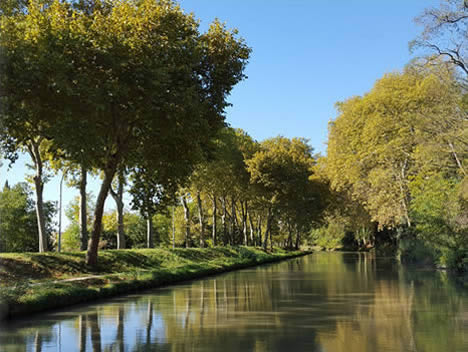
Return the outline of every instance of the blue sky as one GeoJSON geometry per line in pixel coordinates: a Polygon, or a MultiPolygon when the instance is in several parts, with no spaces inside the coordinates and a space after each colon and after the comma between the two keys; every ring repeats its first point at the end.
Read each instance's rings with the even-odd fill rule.
{"type": "MultiPolygon", "coordinates": [[[[408,49],[408,42],[416,36],[420,29],[413,21],[425,8],[438,5],[438,0],[281,0],[181,0],[181,7],[188,12],[194,12],[201,22],[201,30],[205,29],[217,17],[231,28],[236,28],[253,50],[247,70],[248,79],[236,86],[228,100],[234,105],[227,110],[227,120],[231,126],[244,129],[255,139],[260,140],[278,135],[308,138],[316,152],[326,153],[327,122],[336,116],[334,104],[355,95],[362,95],[372,87],[375,81],[386,73],[400,69],[413,58],[408,49]]],[[[8,171],[5,165],[0,170],[0,186],[8,179],[10,185],[24,180],[27,158],[23,157],[8,171]]],[[[59,177],[55,177],[45,187],[45,200],[58,200],[59,177]]],[[[68,203],[79,193],[74,189],[64,189],[64,204],[68,203]]],[[[98,188],[98,180],[90,181],[89,189],[96,195],[98,188]]],[[[109,197],[106,203],[106,209],[115,208],[113,200],[109,197]]]]}

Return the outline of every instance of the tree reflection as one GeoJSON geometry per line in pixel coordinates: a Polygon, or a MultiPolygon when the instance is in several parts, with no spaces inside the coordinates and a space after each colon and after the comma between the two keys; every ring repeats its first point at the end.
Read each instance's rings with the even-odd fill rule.
{"type": "MultiPolygon", "coordinates": [[[[398,351],[464,351],[468,345],[467,337],[465,333],[467,322],[467,293],[459,290],[445,276],[429,272],[409,271],[392,262],[364,254],[320,253],[308,257],[279,264],[232,273],[127,298],[94,308],[82,308],[75,313],[70,312],[63,322],[64,326],[73,325],[75,336],[72,340],[77,342],[79,351],[183,351],[189,349],[213,351],[283,351],[288,350],[366,352],[379,350],[398,351]]],[[[27,350],[45,351],[46,341],[52,341],[57,335],[57,324],[52,319],[30,324],[11,332],[8,338],[27,346],[27,350]]],[[[7,342],[5,352],[25,350],[11,347],[7,342]]],[[[7,341],[4,333],[0,328],[0,345],[7,341]]]]}

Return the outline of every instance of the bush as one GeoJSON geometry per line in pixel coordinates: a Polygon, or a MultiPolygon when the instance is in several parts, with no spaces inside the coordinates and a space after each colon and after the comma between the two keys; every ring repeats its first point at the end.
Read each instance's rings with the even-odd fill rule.
{"type": "Polygon", "coordinates": [[[325,226],[312,230],[309,237],[309,241],[313,244],[324,248],[328,250],[333,249],[339,248],[343,246],[343,240],[346,234],[345,227],[342,223],[335,221],[330,221],[327,226],[325,226]]]}
{"type": "Polygon", "coordinates": [[[460,272],[468,272],[468,250],[464,249],[447,249],[440,251],[442,252],[438,260],[438,264],[440,267],[447,268],[460,272]]]}
{"type": "Polygon", "coordinates": [[[415,221],[415,227],[417,236],[427,247],[432,248],[437,255],[436,261],[440,266],[459,271],[466,270],[466,262],[468,247],[466,240],[468,233],[468,205],[464,197],[464,182],[456,178],[448,178],[441,174],[436,174],[426,178],[419,177],[412,181],[411,186],[412,203],[411,208],[412,216],[415,221]]]}

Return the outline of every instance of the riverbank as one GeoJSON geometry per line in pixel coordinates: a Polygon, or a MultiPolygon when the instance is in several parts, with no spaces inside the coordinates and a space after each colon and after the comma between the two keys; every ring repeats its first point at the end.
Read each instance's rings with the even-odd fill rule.
{"type": "Polygon", "coordinates": [[[278,249],[267,253],[258,248],[246,247],[217,248],[169,249],[112,250],[100,252],[99,263],[96,268],[89,268],[85,262],[85,252],[63,253],[42,253],[0,254],[0,319],[9,319],[29,314],[114,296],[215,274],[304,255],[311,252],[289,251],[278,249]]]}

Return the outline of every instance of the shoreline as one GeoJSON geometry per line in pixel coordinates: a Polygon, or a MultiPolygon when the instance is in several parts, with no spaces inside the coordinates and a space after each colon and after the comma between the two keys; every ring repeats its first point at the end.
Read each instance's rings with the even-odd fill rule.
{"type": "MultiPolygon", "coordinates": [[[[64,280],[40,281],[23,288],[27,293],[18,296],[8,302],[0,302],[0,321],[6,321],[24,317],[26,315],[39,313],[118,296],[148,289],[156,288],[237,270],[304,256],[312,253],[312,251],[291,251],[291,252],[276,250],[272,253],[266,253],[256,248],[242,247],[234,247],[229,250],[231,255],[227,262],[218,263],[212,260],[201,260],[195,263],[190,263],[176,267],[160,267],[156,269],[114,273],[110,273],[106,275],[88,275],[84,277],[68,278],[64,280]]],[[[225,259],[220,257],[224,252],[211,249],[196,249],[197,253],[203,254],[214,251],[217,256],[214,260],[225,259]]],[[[188,252],[195,251],[189,249],[182,252],[188,252]]],[[[17,290],[21,291],[21,287],[17,290]]]]}

